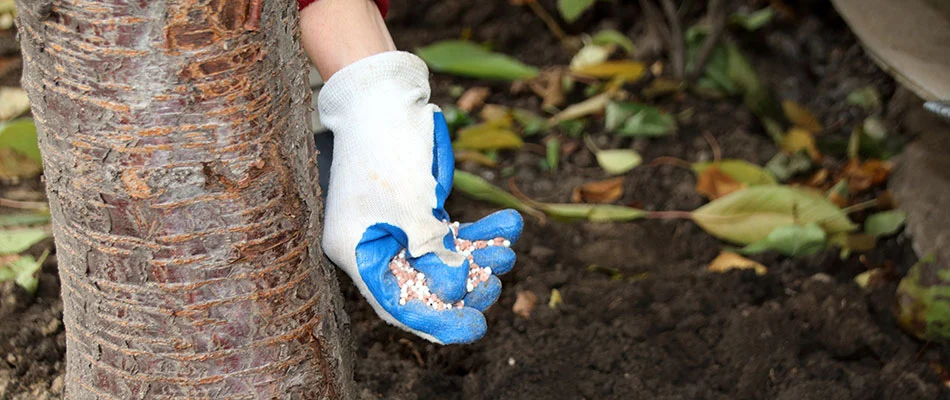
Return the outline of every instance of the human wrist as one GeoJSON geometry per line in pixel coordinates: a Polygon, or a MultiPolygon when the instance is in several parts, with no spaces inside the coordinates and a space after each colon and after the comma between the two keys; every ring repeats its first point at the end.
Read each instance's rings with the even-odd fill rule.
{"type": "MultiPolygon", "coordinates": [[[[395,45],[386,26],[377,3],[370,0],[320,0],[302,9],[300,13],[301,39],[303,47],[323,79],[327,80],[339,70],[354,62],[376,54],[396,50],[395,45]]],[[[384,1],[380,6],[389,3],[384,1]]]]}

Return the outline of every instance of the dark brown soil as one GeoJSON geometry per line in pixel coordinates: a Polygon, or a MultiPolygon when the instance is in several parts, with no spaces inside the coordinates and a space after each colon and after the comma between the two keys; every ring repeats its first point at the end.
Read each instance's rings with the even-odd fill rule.
{"type": "MultiPolygon", "coordinates": [[[[768,255],[755,258],[770,268],[764,277],[749,272],[709,273],[705,267],[724,245],[687,221],[644,221],[609,224],[540,222],[529,219],[519,244],[519,264],[503,279],[505,289],[499,302],[487,312],[490,330],[484,339],[470,346],[436,346],[390,327],[377,318],[346,279],[342,277],[357,348],[357,377],[365,398],[420,399],[950,399],[950,393],[936,371],[950,364],[950,349],[913,340],[896,329],[892,315],[895,281],[865,292],[851,280],[867,268],[856,256],[841,261],[836,251],[798,260],[768,255]],[[531,291],[540,300],[528,319],[511,311],[518,292],[531,291]],[[558,289],[564,302],[553,309],[547,306],[552,289],[558,289]],[[622,278],[587,269],[592,264],[617,270],[622,278]]],[[[740,41],[764,78],[785,98],[795,99],[818,113],[831,135],[845,136],[864,113],[845,104],[844,97],[857,86],[874,85],[889,99],[896,85],[866,58],[844,25],[823,2],[809,2],[814,16],[796,22],[777,23],[740,41]]],[[[509,1],[420,0],[394,3],[390,23],[399,46],[408,50],[440,39],[457,38],[470,26],[473,37],[535,65],[567,64],[571,57],[529,10],[508,5],[509,1]]],[[[45,265],[40,290],[34,299],[8,283],[0,286],[0,399],[57,397],[62,387],[64,344],[55,261],[45,265]]],[[[749,111],[735,100],[713,101],[691,98],[662,100],[658,105],[674,113],[692,107],[696,115],[674,137],[631,141],[607,137],[597,121],[587,129],[602,146],[636,148],[647,160],[666,155],[697,161],[713,157],[701,134],[708,132],[717,138],[727,158],[742,158],[762,165],[777,151],[749,111]]],[[[514,167],[513,179],[526,194],[540,200],[566,202],[576,184],[604,177],[589,153],[582,150],[563,160],[556,174],[538,169],[543,155],[527,150],[502,154],[501,167],[514,167]]],[[[690,172],[669,166],[642,167],[627,173],[623,204],[635,203],[652,210],[690,210],[703,203],[690,172]]],[[[640,28],[637,7],[621,2],[599,2],[595,12],[567,28],[574,33],[612,27],[636,36],[640,28]]],[[[436,75],[433,79],[435,103],[451,104],[450,86],[488,84],[495,90],[489,102],[539,109],[535,96],[509,94],[508,86],[436,75]]],[[[883,242],[866,259],[870,266],[892,261],[902,273],[916,260],[908,239],[901,235],[883,242]]],[[[455,194],[448,208],[456,220],[472,220],[492,212],[492,207],[455,194]]],[[[461,166],[505,186],[501,171],[461,166]]],[[[553,0],[541,2],[554,13],[553,0]]]]}

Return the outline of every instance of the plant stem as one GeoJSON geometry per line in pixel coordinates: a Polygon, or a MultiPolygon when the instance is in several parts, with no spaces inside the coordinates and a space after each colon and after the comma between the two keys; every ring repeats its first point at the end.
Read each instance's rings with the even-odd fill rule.
{"type": "Polygon", "coordinates": [[[645,218],[650,219],[659,219],[663,220],[676,219],[692,219],[692,212],[686,211],[651,211],[646,214],[645,218]]]}

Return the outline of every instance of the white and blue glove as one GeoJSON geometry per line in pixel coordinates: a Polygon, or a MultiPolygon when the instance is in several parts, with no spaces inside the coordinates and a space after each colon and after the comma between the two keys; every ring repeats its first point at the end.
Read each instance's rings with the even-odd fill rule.
{"type": "MultiPolygon", "coordinates": [[[[378,314],[386,321],[436,343],[470,343],[483,336],[488,328],[482,312],[497,300],[502,286],[497,277],[513,268],[515,253],[506,246],[490,246],[471,252],[473,263],[491,269],[491,277],[468,291],[469,263],[466,255],[456,250],[455,238],[443,205],[451,190],[454,171],[454,160],[448,128],[439,107],[428,103],[430,94],[428,69],[421,59],[406,52],[388,52],[366,58],[344,68],[331,77],[319,94],[318,104],[322,123],[334,133],[334,150],[325,214],[323,246],[328,257],[349,275],[378,314]],[[418,299],[400,302],[401,292],[396,276],[390,271],[390,261],[404,249],[410,266],[424,275],[430,291],[444,303],[465,305],[448,309],[436,309],[418,299]]],[[[513,244],[521,234],[523,220],[515,210],[503,210],[458,229],[458,238],[472,241],[502,238],[513,244]]]]}

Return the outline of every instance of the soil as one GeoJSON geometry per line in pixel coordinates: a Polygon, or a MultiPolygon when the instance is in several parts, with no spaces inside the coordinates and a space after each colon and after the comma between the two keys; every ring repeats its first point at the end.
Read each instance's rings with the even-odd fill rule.
{"type": "MultiPolygon", "coordinates": [[[[479,343],[462,346],[437,346],[386,325],[376,316],[345,277],[341,275],[358,355],[356,376],[364,398],[421,399],[950,399],[942,369],[950,365],[950,347],[914,340],[897,329],[893,316],[895,280],[863,291],[852,279],[868,267],[891,262],[902,275],[917,259],[904,234],[883,241],[869,254],[841,259],[836,250],[797,260],[771,255],[754,257],[769,268],[762,277],[751,271],[707,272],[706,265],[725,246],[690,222],[653,220],[610,224],[541,222],[528,218],[522,239],[514,246],[520,257],[515,269],[501,279],[506,287],[498,303],[486,313],[490,331],[479,343]],[[527,319],[511,311],[519,293],[533,293],[539,300],[527,319]],[[564,300],[554,308],[548,305],[553,288],[564,300]]],[[[761,31],[736,37],[759,71],[782,98],[793,99],[817,112],[831,137],[845,137],[866,113],[845,104],[845,97],[855,88],[872,84],[889,100],[897,90],[893,81],[870,62],[838,16],[823,2],[786,2],[805,12],[798,21],[778,21],[761,31]]],[[[55,258],[49,259],[42,270],[40,289],[34,298],[8,282],[0,286],[0,399],[57,398],[61,392],[65,350],[55,258]]],[[[511,6],[508,1],[423,0],[393,3],[390,21],[399,48],[409,49],[439,40],[459,37],[471,27],[471,37],[535,65],[565,65],[571,56],[528,9],[511,6]]],[[[621,140],[607,136],[597,121],[587,128],[599,146],[636,148],[647,160],[669,155],[693,161],[713,158],[702,133],[709,132],[718,140],[726,158],[742,158],[761,165],[777,152],[752,114],[736,100],[705,100],[689,96],[653,102],[672,113],[692,108],[695,112],[675,136],[648,140],[621,140]]],[[[539,200],[567,202],[574,185],[604,177],[588,151],[578,151],[563,160],[555,174],[538,167],[544,155],[529,150],[501,154],[499,170],[461,165],[503,187],[508,183],[507,169],[524,194],[539,200]]],[[[649,210],[691,210],[702,204],[692,173],[672,166],[642,167],[626,174],[625,195],[617,204],[635,204],[649,210]]],[[[592,32],[609,26],[636,37],[642,29],[637,7],[622,2],[598,2],[594,10],[567,28],[569,33],[592,32]]],[[[509,85],[434,75],[434,103],[452,104],[451,86],[489,85],[494,90],[489,102],[539,109],[539,102],[533,94],[510,94],[509,85]]],[[[473,220],[492,212],[493,206],[455,194],[447,207],[455,220],[473,220]]],[[[900,135],[899,113],[890,113],[887,124],[900,135]]],[[[52,243],[41,243],[30,250],[37,255],[52,243]]],[[[764,2],[734,1],[733,8],[764,2]]],[[[555,13],[554,0],[540,2],[555,13]]]]}

